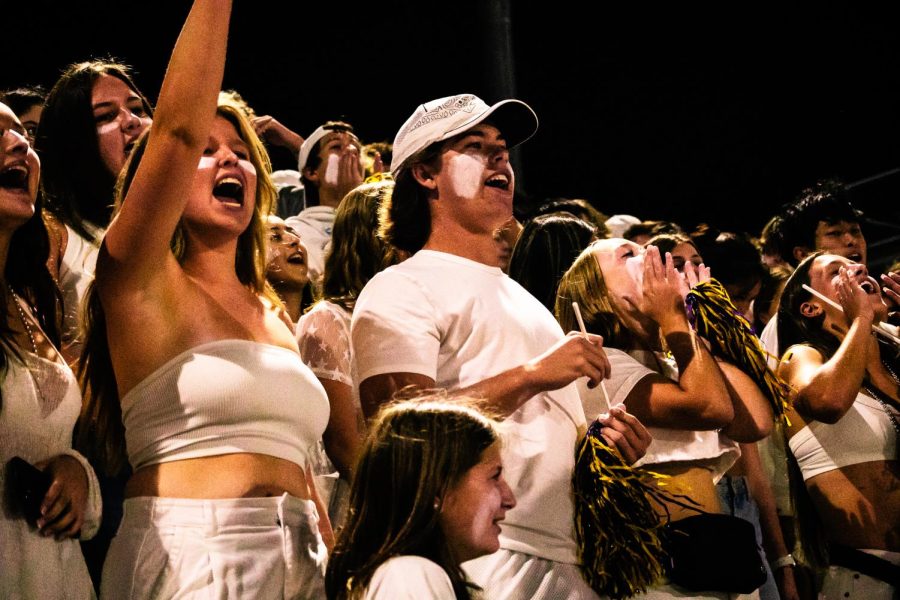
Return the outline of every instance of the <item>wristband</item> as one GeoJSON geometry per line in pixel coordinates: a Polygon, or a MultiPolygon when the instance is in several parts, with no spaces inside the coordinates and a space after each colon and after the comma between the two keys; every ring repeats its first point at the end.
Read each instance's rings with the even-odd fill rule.
{"type": "Polygon", "coordinates": [[[788,554],[770,562],[772,570],[776,570],[787,567],[793,567],[797,564],[791,553],[788,554]]]}

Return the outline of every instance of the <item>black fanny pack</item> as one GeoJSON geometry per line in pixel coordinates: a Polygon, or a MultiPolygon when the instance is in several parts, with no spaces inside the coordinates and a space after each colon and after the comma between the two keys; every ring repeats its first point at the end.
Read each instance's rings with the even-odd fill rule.
{"type": "Polygon", "coordinates": [[[663,527],[663,547],[668,555],[665,570],[667,576],[672,583],[693,591],[715,591],[748,594],[760,587],[766,581],[767,573],[756,540],[755,529],[750,522],[734,516],[702,512],[698,515],[669,523],[663,527]]]}

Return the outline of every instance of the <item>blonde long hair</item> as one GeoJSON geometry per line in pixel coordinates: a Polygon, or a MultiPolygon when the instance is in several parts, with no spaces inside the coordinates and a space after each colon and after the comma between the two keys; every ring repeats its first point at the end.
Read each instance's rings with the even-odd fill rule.
{"type": "MultiPolygon", "coordinates": [[[[78,375],[84,397],[84,401],[76,432],[76,447],[107,473],[113,475],[121,470],[127,459],[119,393],[110,355],[104,311],[99,295],[92,284],[85,299],[84,331],[85,341],[78,368],[78,375]]],[[[241,106],[225,94],[220,94],[217,113],[235,126],[242,140],[247,144],[251,161],[257,172],[256,201],[251,221],[246,229],[239,235],[235,263],[235,270],[239,280],[253,292],[264,296],[274,304],[280,306],[277,296],[265,280],[265,218],[271,210],[277,194],[269,176],[271,169],[270,159],[241,106]]],[[[117,181],[114,211],[114,217],[120,209],[140,163],[147,145],[149,128],[138,140],[117,181]]],[[[186,249],[183,226],[179,223],[170,241],[171,250],[179,263],[183,262],[186,249]]]]}
{"type": "Polygon", "coordinates": [[[593,252],[593,244],[582,252],[561,278],[557,293],[554,313],[563,330],[568,331],[579,330],[579,325],[572,306],[573,301],[578,303],[588,332],[604,336],[604,345],[627,350],[633,348],[636,342],[635,337],[624,325],[617,309],[611,298],[602,272],[593,252]]]}

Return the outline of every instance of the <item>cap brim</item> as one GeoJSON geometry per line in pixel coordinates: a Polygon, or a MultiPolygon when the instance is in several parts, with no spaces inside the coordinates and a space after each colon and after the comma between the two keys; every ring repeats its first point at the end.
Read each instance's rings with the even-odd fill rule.
{"type": "Polygon", "coordinates": [[[499,129],[509,148],[513,148],[531,138],[537,131],[539,122],[535,112],[524,102],[514,99],[508,99],[494,104],[475,124],[487,121],[499,129]]]}
{"type": "Polygon", "coordinates": [[[538,119],[534,111],[522,101],[514,99],[507,99],[494,104],[485,112],[447,132],[439,141],[446,140],[463,133],[474,126],[486,121],[498,128],[509,149],[522,143],[534,135],[538,127],[538,119]]]}

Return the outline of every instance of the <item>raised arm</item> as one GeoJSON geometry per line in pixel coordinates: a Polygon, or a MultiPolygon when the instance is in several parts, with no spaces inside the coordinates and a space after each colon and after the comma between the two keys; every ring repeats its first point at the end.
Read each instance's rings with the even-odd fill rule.
{"type": "Polygon", "coordinates": [[[838,350],[827,360],[816,350],[807,346],[794,346],[788,349],[779,367],[779,373],[795,391],[794,407],[802,416],[827,423],[835,423],[849,410],[856,398],[865,376],[867,363],[873,352],[877,352],[876,342],[871,334],[874,312],[863,289],[847,275],[846,270],[842,269],[838,286],[839,298],[844,311],[847,328],[838,350]]]}
{"type": "Polygon", "coordinates": [[[114,279],[136,285],[144,284],[161,271],[160,265],[174,261],[169,250],[170,240],[185,207],[198,161],[205,146],[216,112],[217,98],[222,82],[231,5],[231,0],[195,0],[174,48],[163,83],[145,151],[119,214],[111,224],[105,237],[106,265],[114,279]]]}
{"type": "Polygon", "coordinates": [[[670,258],[663,266],[657,249],[651,246],[647,250],[644,261],[642,312],[659,325],[660,331],[678,366],[679,378],[677,383],[660,376],[648,376],[637,383],[625,401],[626,405],[645,425],[677,429],[695,429],[699,430],[718,429],[730,423],[734,417],[734,410],[726,381],[714,358],[692,332],[685,312],[681,289],[681,279],[670,258]]]}

